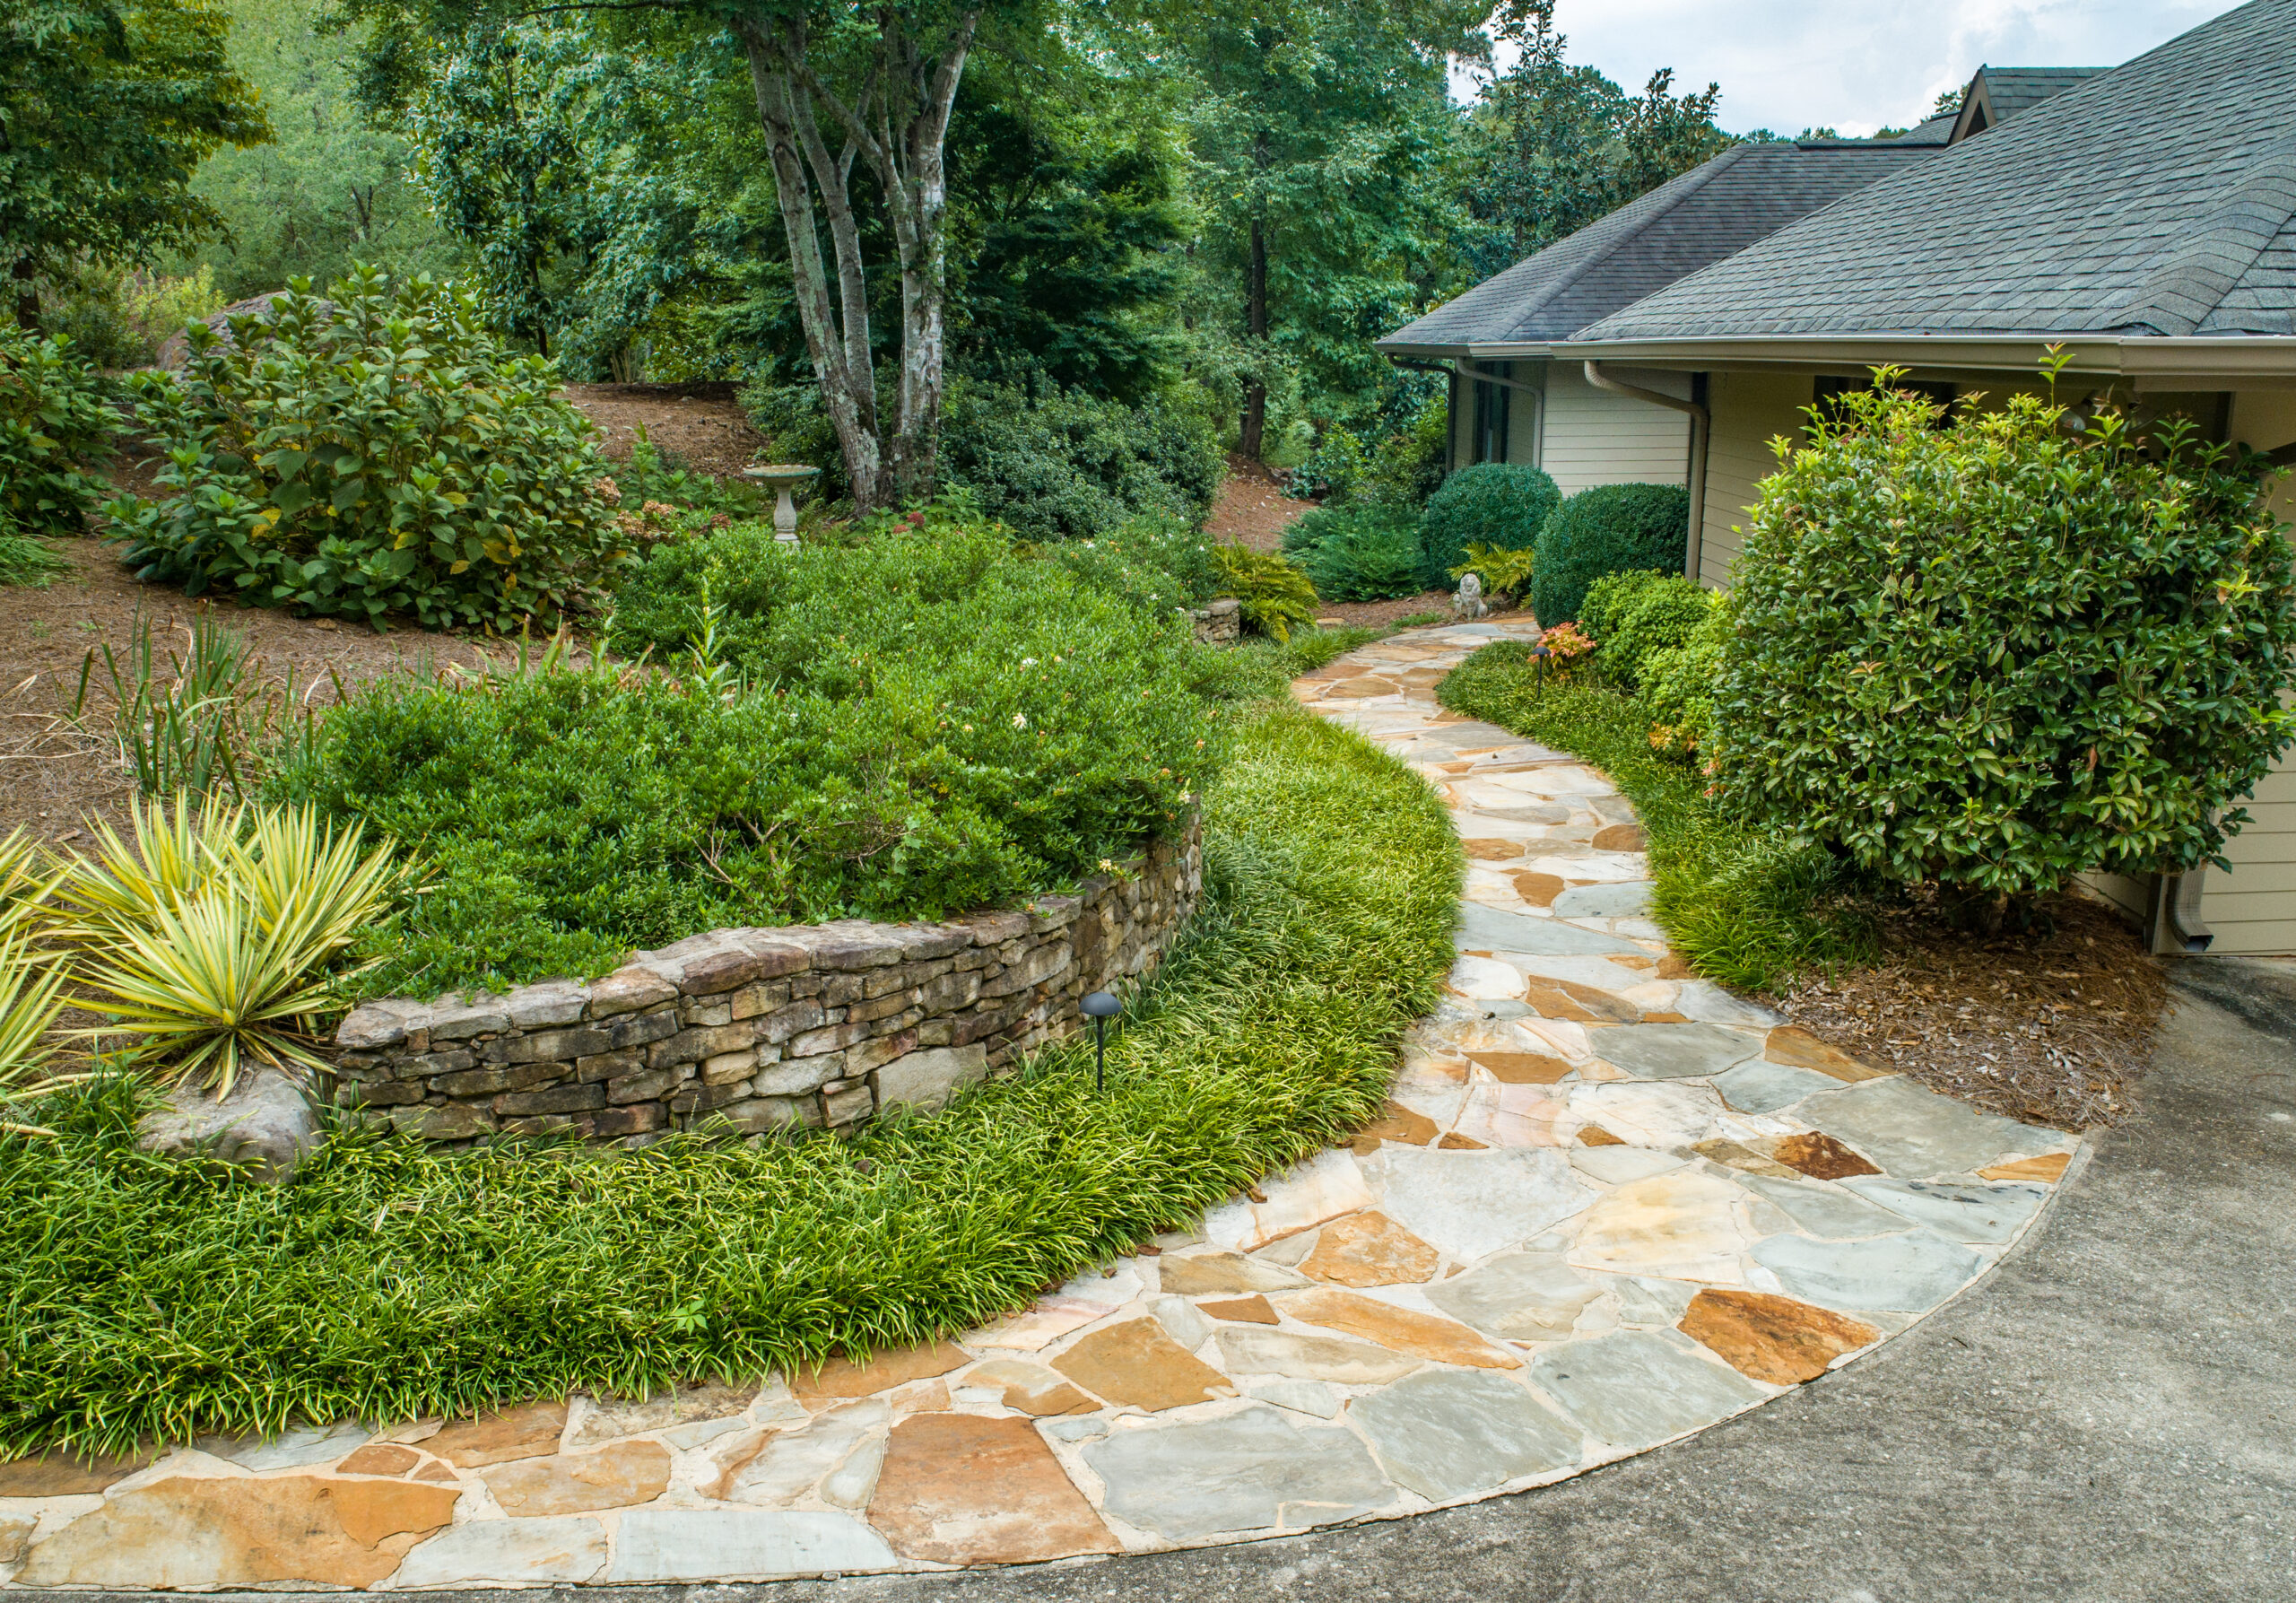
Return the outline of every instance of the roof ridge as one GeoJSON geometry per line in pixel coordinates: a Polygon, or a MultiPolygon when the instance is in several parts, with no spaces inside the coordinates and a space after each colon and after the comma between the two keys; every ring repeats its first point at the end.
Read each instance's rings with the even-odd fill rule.
{"type": "Polygon", "coordinates": [[[2288,132],[2265,146],[2204,220],[2178,242],[2135,288],[2125,308],[2100,314],[2100,325],[2121,328],[2139,325],[2165,336],[2190,335],[2216,309],[2296,213],[2296,132],[2288,132]]]}
{"type": "MultiPolygon", "coordinates": [[[[1519,304],[1516,319],[1518,325],[1545,306],[1682,205],[1690,196],[1703,189],[1721,171],[1752,146],[1741,143],[1628,203],[1628,207],[1679,185],[1680,188],[1666,203],[1635,219],[1631,226],[1618,228],[1604,248],[1584,257],[1533,298],[1519,304]]],[[[1622,207],[1608,215],[1615,219],[1628,208],[1622,207]]]]}

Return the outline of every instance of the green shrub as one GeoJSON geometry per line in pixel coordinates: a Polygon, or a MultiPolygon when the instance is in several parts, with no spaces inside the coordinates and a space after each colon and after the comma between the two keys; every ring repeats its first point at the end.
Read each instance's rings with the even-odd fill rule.
{"type": "Polygon", "coordinates": [[[1809,966],[1871,962],[1878,945],[1866,882],[1839,859],[1822,848],[1752,828],[1718,807],[1700,771],[1653,748],[1650,706],[1606,684],[1535,673],[1526,642],[1501,640],[1478,651],[1444,681],[1438,693],[1443,705],[1578,756],[1605,772],[1632,803],[1648,836],[1653,887],[1652,915],[1675,949],[1702,975],[1741,991],[1761,991],[1809,966]]]}
{"type": "Polygon", "coordinates": [[[1714,756],[1724,796],[1740,815],[1833,848],[1891,880],[1942,884],[1991,901],[2057,889],[2080,872],[2171,871],[2214,860],[2248,815],[2231,805],[2270,771],[2292,727],[2281,701],[2296,684],[2296,584],[2288,542],[2259,498],[2264,459],[2196,444],[2181,421],[2146,441],[2109,413],[2068,435],[2062,408],[2031,396],[2012,396],[2005,409],[1943,417],[1934,402],[1883,388],[1843,396],[1762,486],[1735,573],[1736,632],[1718,693],[1714,756]]]}
{"type": "Polygon", "coordinates": [[[315,751],[281,764],[267,792],[364,822],[434,866],[435,885],[370,954],[389,959],[365,981],[373,993],[602,970],[631,946],[649,947],[711,928],[864,917],[935,917],[1067,884],[1176,830],[1220,753],[1220,726],[1185,684],[1193,643],[1175,614],[1148,612],[1047,562],[1023,560],[996,529],[893,526],[853,546],[778,547],[769,526],[749,525],[656,551],[628,577],[606,641],[615,654],[648,657],[656,673],[538,671],[478,684],[384,683],[354,693],[320,726],[315,751]]]}
{"type": "MultiPolygon", "coordinates": [[[[733,520],[771,518],[776,498],[772,492],[748,480],[723,479],[692,469],[674,455],[654,444],[643,423],[638,425],[627,459],[608,464],[608,470],[620,496],[617,503],[625,518],[648,502],[733,520]]],[[[796,495],[800,501],[809,499],[809,490],[800,487],[796,495]]]]}
{"type": "Polygon", "coordinates": [[[1455,581],[1461,580],[1469,571],[1476,573],[1485,592],[1518,597],[1526,592],[1535,568],[1535,552],[1529,549],[1509,550],[1471,544],[1465,548],[1460,563],[1448,575],[1455,581]]]}
{"type": "Polygon", "coordinates": [[[1444,588],[1469,544],[1506,550],[1530,549],[1561,499],[1552,479],[1539,468],[1518,465],[1486,463],[1463,467],[1452,473],[1426,501],[1423,522],[1423,588],[1444,588]]]}
{"type": "Polygon", "coordinates": [[[412,614],[429,629],[473,624],[507,631],[555,620],[604,579],[624,553],[587,420],[559,396],[550,363],[511,354],[483,327],[475,299],[421,276],[394,287],[378,269],[365,268],[330,287],[332,308],[300,287],[272,303],[273,321],[235,318],[230,344],[196,323],[182,375],[137,375],[147,421],[170,458],[156,482],[176,494],[158,502],[127,498],[109,509],[125,562],[144,580],[179,584],[192,596],[217,588],[250,604],[361,619],[379,627],[387,614],[412,614]]]}
{"type": "Polygon", "coordinates": [[[1686,561],[1689,502],[1687,491],[1674,484],[1626,484],[1597,486],[1578,492],[1559,507],[1537,541],[1537,567],[1531,588],[1535,613],[1542,623],[1578,620],[1589,585],[1605,575],[1637,570],[1682,573],[1686,561]]]}
{"type": "Polygon", "coordinates": [[[701,1377],[737,1380],[959,1334],[1028,1304],[1042,1287],[1105,1262],[1356,1129],[1381,1106],[1405,1027],[1435,1004],[1448,964],[1461,859],[1439,800],[1415,774],[1361,739],[1292,708],[1257,718],[1205,798],[1205,898],[1187,934],[1109,1039],[1106,1091],[1096,1088],[1090,1046],[1077,1041],[1034,1055],[1022,1072],[971,1086],[939,1116],[878,1122],[850,1138],[807,1135],[752,1145],[679,1135],[639,1153],[509,1141],[458,1154],[348,1126],[284,1186],[250,1186],[138,1151],[134,1089],[117,1079],[35,1106],[58,1138],[0,1143],[0,1454],[14,1456],[61,1440],[93,1451],[349,1417],[393,1423],[587,1388],[638,1395],[701,1377]]]}
{"type": "Polygon", "coordinates": [[[1219,544],[1212,553],[1223,590],[1240,602],[1243,620],[1250,628],[1286,643],[1293,628],[1313,623],[1317,614],[1317,595],[1313,583],[1300,568],[1278,553],[1259,553],[1234,544],[1219,544]]]}
{"type": "MultiPolygon", "coordinates": [[[[1100,589],[1167,615],[1178,609],[1197,606],[1219,592],[1220,582],[1210,538],[1190,525],[1172,518],[1137,517],[1100,537],[1049,542],[1035,548],[1038,554],[1100,589]]],[[[956,522],[979,521],[965,496],[944,497],[943,506],[953,510],[956,522]]]]}
{"type": "Polygon", "coordinates": [[[1048,388],[1034,393],[1007,385],[953,383],[940,442],[940,476],[944,485],[971,491],[987,515],[1003,521],[1025,538],[1043,540],[1100,536],[1143,515],[1201,526],[1225,473],[1225,458],[1209,425],[1153,399],[1138,408],[1078,392],[1048,388]]]}
{"type": "MultiPolygon", "coordinates": [[[[81,470],[91,460],[109,454],[118,421],[106,400],[104,380],[66,340],[35,338],[10,327],[0,327],[0,536],[76,536],[84,532],[84,515],[104,497],[103,482],[81,470]]],[[[43,565],[19,549],[15,560],[35,572],[43,565]]]]}
{"type": "Polygon", "coordinates": [[[1719,603],[1719,596],[1682,576],[1637,569],[1626,573],[1607,575],[1590,585],[1579,621],[1581,628],[1598,642],[1597,666],[1612,681],[1631,691],[1642,688],[1650,657],[1685,646],[1719,603]]]}
{"type": "Polygon", "coordinates": [[[1420,593],[1422,556],[1417,520],[1406,509],[1382,505],[1321,506],[1302,515],[1286,532],[1285,547],[1309,575],[1318,595],[1329,601],[1373,601],[1420,593]]]}
{"type": "Polygon", "coordinates": [[[777,462],[814,466],[821,475],[812,484],[824,502],[849,501],[850,493],[842,452],[815,382],[777,383],[770,373],[761,373],[738,389],[736,397],[755,429],[770,441],[769,449],[777,462]]]}
{"type": "Polygon", "coordinates": [[[1726,597],[1710,607],[1683,644],[1649,652],[1639,666],[1640,701],[1652,723],[1651,742],[1654,748],[1675,754],[1690,754],[1704,749],[1711,741],[1716,693],[1735,628],[1734,614],[1726,597]]]}

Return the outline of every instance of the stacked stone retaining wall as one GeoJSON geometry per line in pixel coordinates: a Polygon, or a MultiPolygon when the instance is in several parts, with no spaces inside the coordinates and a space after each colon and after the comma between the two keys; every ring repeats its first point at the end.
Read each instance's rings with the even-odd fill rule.
{"type": "Polygon", "coordinates": [[[367,1002],[340,1025],[337,1100],[440,1142],[467,1142],[497,1133],[555,1133],[641,1144],[671,1130],[709,1125],[754,1133],[782,1124],[851,1127],[895,1104],[936,1109],[957,1086],[1002,1069],[1028,1050],[1075,1031],[1082,996],[1152,970],[1194,908],[1201,887],[1200,826],[1193,822],[1182,839],[1158,846],[1127,872],[1094,876],[1074,893],[1039,896],[1022,907],[928,924],[838,923],[714,931],[633,956],[621,970],[592,982],[547,981],[500,995],[367,1002]]]}

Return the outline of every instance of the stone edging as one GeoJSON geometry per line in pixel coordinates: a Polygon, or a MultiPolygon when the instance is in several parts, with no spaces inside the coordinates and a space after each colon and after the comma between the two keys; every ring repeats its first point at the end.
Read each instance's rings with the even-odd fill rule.
{"type": "Polygon", "coordinates": [[[640,1143],[707,1119],[751,1135],[787,1123],[848,1128],[896,1103],[937,1109],[952,1091],[1077,1028],[1076,1003],[1084,993],[1152,970],[1194,908],[1201,888],[1200,819],[1177,841],[1160,843],[1126,872],[1095,875],[1073,893],[1039,896],[1018,910],[978,913],[932,925],[859,922],[712,931],[647,953],[596,981],[549,980],[497,996],[448,995],[431,1004],[395,998],[361,1004],[339,1026],[338,1102],[380,1111],[397,1126],[440,1141],[465,1142],[491,1135],[557,1133],[640,1143]]]}

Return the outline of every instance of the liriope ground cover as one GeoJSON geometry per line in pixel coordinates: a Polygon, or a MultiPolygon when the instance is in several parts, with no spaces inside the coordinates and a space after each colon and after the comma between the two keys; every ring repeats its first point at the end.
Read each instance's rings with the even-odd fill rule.
{"type": "Polygon", "coordinates": [[[208,1430],[276,1429],[293,1418],[395,1420],[590,1387],[639,1393],[675,1379],[739,1378],[955,1332],[993,1318],[1332,1141],[1378,1109],[1405,1024],[1431,1006],[1447,964],[1462,859],[1441,804],[1417,777],[1354,736],[1283,704],[1245,718],[1231,762],[1205,795],[1205,899],[1190,931],[1110,1043],[1108,1091],[1095,1091],[1089,1050],[1074,1043],[1038,1053],[1020,1074],[973,1088],[940,1116],[880,1124],[850,1141],[814,1136],[750,1145],[684,1135],[643,1151],[509,1145],[455,1153],[347,1128],[289,1184],[271,1189],[141,1154],[131,1138],[138,1093],[117,1081],[49,1101],[40,1111],[59,1139],[0,1141],[0,1451],[58,1442],[100,1450],[208,1430]]]}

